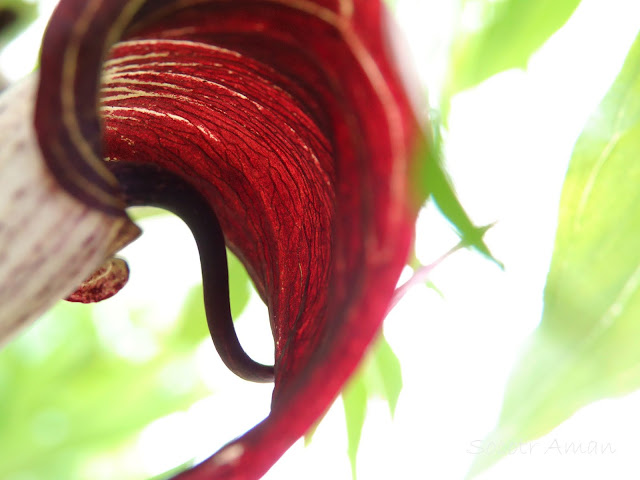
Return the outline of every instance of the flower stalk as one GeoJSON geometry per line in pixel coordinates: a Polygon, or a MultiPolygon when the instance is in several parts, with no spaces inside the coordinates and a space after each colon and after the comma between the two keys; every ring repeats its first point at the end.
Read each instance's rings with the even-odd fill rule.
{"type": "Polygon", "coordinates": [[[33,125],[33,109],[38,79],[35,75],[2,93],[0,102],[0,344],[6,343],[20,328],[29,324],[60,299],[69,295],[106,260],[139,235],[140,231],[126,216],[113,216],[97,210],[78,200],[61,187],[46,166],[38,145],[33,125]]]}

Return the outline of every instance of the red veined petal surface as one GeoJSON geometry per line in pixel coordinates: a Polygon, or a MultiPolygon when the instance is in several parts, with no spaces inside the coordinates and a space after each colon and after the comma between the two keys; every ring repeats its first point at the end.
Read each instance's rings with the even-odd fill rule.
{"type": "Polygon", "coordinates": [[[182,479],[258,479],[329,407],[380,327],[411,244],[416,211],[409,188],[409,169],[418,129],[388,46],[386,12],[378,0],[128,1],[62,0],[45,35],[36,122],[41,145],[53,171],[72,193],[100,208],[117,213],[121,209],[117,189],[108,171],[94,160],[104,155],[108,164],[153,164],[182,177],[207,200],[220,220],[227,244],[240,256],[268,307],[275,344],[275,385],[271,413],[264,421],[201,464],[178,476],[182,479]],[[101,68],[101,54],[108,54],[101,68]]]}

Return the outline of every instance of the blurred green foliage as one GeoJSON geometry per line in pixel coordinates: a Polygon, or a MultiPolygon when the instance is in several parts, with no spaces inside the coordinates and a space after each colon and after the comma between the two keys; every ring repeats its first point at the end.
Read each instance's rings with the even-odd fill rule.
{"type": "MultiPolygon", "coordinates": [[[[129,440],[151,421],[190,405],[208,392],[197,376],[192,353],[177,354],[166,344],[159,353],[144,361],[124,358],[110,349],[101,338],[91,315],[91,308],[82,305],[60,304],[29,331],[0,352],[0,417],[3,421],[0,431],[0,450],[2,454],[0,465],[0,478],[66,479],[81,478],[81,466],[87,459],[116,447],[129,440]],[[184,388],[173,388],[167,376],[168,372],[183,379],[184,388]]],[[[165,339],[155,338],[161,344],[181,341],[171,336],[165,339]]]]}
{"type": "Polygon", "coordinates": [[[461,0],[461,14],[458,30],[455,35],[452,50],[447,88],[449,96],[480,83],[496,73],[512,68],[526,68],[529,57],[556,31],[564,25],[579,4],[581,0],[461,0]]]}
{"type": "Polygon", "coordinates": [[[37,16],[38,9],[37,3],[20,0],[0,0],[0,50],[33,21],[37,16]]]}
{"type": "MultiPolygon", "coordinates": [[[[138,433],[151,422],[168,414],[188,408],[197,400],[211,393],[199,375],[195,357],[196,347],[208,338],[201,286],[196,286],[188,294],[181,313],[170,330],[150,331],[137,311],[131,311],[128,319],[119,319],[134,329],[142,329],[154,348],[152,353],[141,358],[129,358],[118,351],[104,334],[91,306],[61,302],[36,324],[0,351],[0,478],[6,480],[27,478],[33,480],[69,480],[86,478],[83,468],[90,460],[118,450],[124,445],[134,442],[138,433]]],[[[250,292],[248,275],[237,259],[230,257],[229,262],[232,312],[238,317],[247,304],[250,292]]],[[[142,478],[137,473],[124,470],[118,470],[118,478],[122,480],[142,478]]]]}
{"type": "MultiPolygon", "coordinates": [[[[636,341],[640,335],[640,161],[640,37],[638,36],[616,81],[588,122],[575,146],[563,188],[555,247],[544,293],[544,310],[541,324],[531,337],[509,381],[499,422],[487,441],[497,445],[517,445],[544,435],[588,403],[607,397],[624,394],[640,388],[640,353],[636,341]]],[[[496,448],[491,454],[478,456],[471,473],[483,471],[507,452],[496,448]]]]}

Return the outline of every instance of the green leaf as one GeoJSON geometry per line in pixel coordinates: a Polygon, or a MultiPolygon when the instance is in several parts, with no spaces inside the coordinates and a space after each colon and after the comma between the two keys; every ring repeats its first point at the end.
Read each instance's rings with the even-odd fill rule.
{"type": "Polygon", "coordinates": [[[352,377],[342,392],[342,397],[346,421],[348,441],[348,455],[350,460],[353,480],[356,480],[356,461],[366,414],[368,399],[378,395],[388,402],[391,415],[393,416],[402,387],[401,363],[382,334],[374,344],[358,370],[352,377]]]}
{"type": "Polygon", "coordinates": [[[462,240],[463,246],[473,248],[487,258],[503,268],[503,264],[494,257],[484,241],[484,235],[491,225],[478,227],[474,225],[459,200],[452,183],[443,166],[443,160],[444,156],[442,146],[441,126],[435,118],[433,124],[433,132],[430,140],[425,134],[417,150],[417,156],[411,176],[413,182],[412,189],[416,194],[416,201],[422,202],[430,196],[442,214],[452,225],[462,240]]]}
{"type": "Polygon", "coordinates": [[[349,381],[342,393],[342,397],[345,414],[348,440],[348,454],[351,466],[352,476],[353,480],[357,478],[356,472],[357,456],[366,414],[368,399],[368,391],[365,379],[361,375],[357,375],[349,381]]]}
{"type": "Polygon", "coordinates": [[[496,73],[512,68],[524,68],[530,56],[556,31],[564,25],[579,4],[581,0],[463,0],[462,5],[462,19],[474,25],[460,30],[454,40],[449,78],[448,94],[452,95],[460,91],[478,84],[496,73]],[[474,26],[479,20],[480,27],[474,26]]]}
{"type": "MultiPolygon", "coordinates": [[[[625,394],[640,388],[640,352],[634,339],[640,338],[640,120],[640,36],[638,36],[616,81],[588,122],[575,146],[562,193],[556,242],[544,294],[545,305],[541,324],[532,336],[509,381],[499,422],[488,440],[494,445],[507,447],[531,440],[547,433],[582,407],[598,399],[625,394]]],[[[506,452],[497,447],[492,455],[479,455],[472,468],[471,475],[488,468],[506,452]]]]}
{"type": "Polygon", "coordinates": [[[385,399],[388,403],[391,415],[394,415],[399,396],[403,386],[400,361],[382,334],[374,346],[362,373],[366,383],[370,395],[378,395],[385,399]]]}

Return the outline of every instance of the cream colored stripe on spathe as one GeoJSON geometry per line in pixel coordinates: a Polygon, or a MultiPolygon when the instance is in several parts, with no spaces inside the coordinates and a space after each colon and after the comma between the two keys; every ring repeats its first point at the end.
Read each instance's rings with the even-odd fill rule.
{"type": "MultiPolygon", "coordinates": [[[[101,5],[104,0],[88,0],[85,4],[83,9],[73,23],[70,39],[64,50],[62,60],[62,77],[60,82],[61,120],[72,144],[76,151],[92,169],[98,175],[109,184],[114,185],[116,181],[103,164],[103,159],[98,157],[82,134],[76,110],[75,84],[80,54],[80,47],[92,34],[90,30],[91,23],[101,14],[101,5]]],[[[68,174],[72,180],[73,187],[77,190],[83,192],[93,198],[104,206],[115,208],[120,208],[120,199],[108,192],[96,187],[93,183],[79,175],[75,170],[71,170],[68,174]]],[[[121,34],[145,0],[130,0],[122,8],[112,24],[105,40],[105,56],[108,48],[118,40],[121,34]]],[[[56,163],[64,168],[73,166],[68,156],[74,152],[67,152],[61,149],[53,149],[52,153],[55,157],[56,163]]]]}
{"type": "Polygon", "coordinates": [[[18,329],[34,320],[58,300],[67,296],[109,257],[139,234],[138,228],[125,216],[114,217],[93,209],[77,200],[60,187],[46,167],[39,149],[33,126],[33,111],[37,81],[36,74],[0,95],[0,345],[4,344],[18,329]]]}

